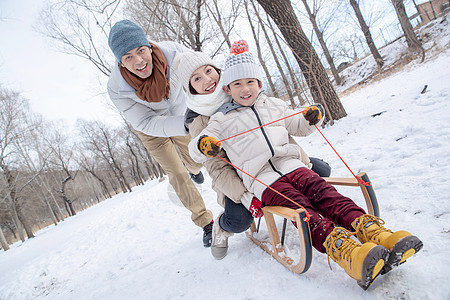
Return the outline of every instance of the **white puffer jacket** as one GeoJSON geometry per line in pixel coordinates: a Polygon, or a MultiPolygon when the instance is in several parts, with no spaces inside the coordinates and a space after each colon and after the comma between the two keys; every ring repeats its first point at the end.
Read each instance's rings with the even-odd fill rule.
{"type": "MultiPolygon", "coordinates": [[[[315,131],[315,127],[310,125],[301,113],[293,116],[235,137],[222,142],[222,146],[225,150],[230,160],[234,165],[268,185],[270,185],[284,175],[300,167],[308,167],[302,161],[301,150],[298,145],[289,143],[289,134],[296,136],[306,136],[315,131]]],[[[199,138],[205,135],[221,140],[296,113],[287,107],[286,102],[260,93],[254,104],[248,108],[235,104],[225,104],[211,117],[207,127],[189,143],[190,156],[196,161],[202,163],[208,159],[198,148],[199,138]]],[[[245,187],[259,199],[267,187],[238,170],[239,175],[242,179],[245,187]]]]}
{"type": "Polygon", "coordinates": [[[113,103],[124,116],[125,119],[132,125],[134,129],[148,135],[159,137],[184,136],[188,134],[184,126],[184,116],[186,109],[186,102],[187,94],[182,90],[182,85],[173,66],[176,55],[182,52],[193,51],[175,42],[166,41],[158,43],[151,42],[159,47],[165,57],[169,67],[168,74],[170,85],[169,99],[165,99],[160,102],[146,102],[137,97],[135,89],[125,81],[120,72],[117,61],[111,73],[107,86],[108,93],[113,103]]]}

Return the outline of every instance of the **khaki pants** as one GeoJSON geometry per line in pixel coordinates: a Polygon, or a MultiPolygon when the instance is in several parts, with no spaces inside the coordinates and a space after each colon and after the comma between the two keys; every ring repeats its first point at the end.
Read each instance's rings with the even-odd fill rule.
{"type": "Polygon", "coordinates": [[[196,225],[202,228],[211,222],[213,217],[211,211],[207,210],[200,194],[191,179],[187,171],[196,174],[200,172],[202,165],[193,161],[188,152],[188,145],[191,139],[190,135],[185,136],[165,137],[155,137],[144,134],[140,132],[137,132],[145,147],[161,166],[167,175],[170,183],[181,201],[186,208],[191,211],[191,219],[196,225]]]}

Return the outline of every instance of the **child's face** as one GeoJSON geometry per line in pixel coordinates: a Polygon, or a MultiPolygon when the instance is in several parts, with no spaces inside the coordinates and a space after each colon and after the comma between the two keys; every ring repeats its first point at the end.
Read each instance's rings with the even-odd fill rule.
{"type": "Polygon", "coordinates": [[[210,94],[214,92],[217,87],[218,82],[220,78],[220,76],[214,67],[208,65],[204,65],[206,66],[202,66],[195,70],[191,76],[190,81],[191,86],[196,90],[198,94],[210,94]]]}
{"type": "Polygon", "coordinates": [[[260,90],[262,87],[262,83],[258,80],[254,78],[247,78],[234,81],[229,84],[229,88],[226,86],[223,87],[225,92],[229,95],[231,95],[234,101],[243,106],[251,106],[255,101],[258,95],[260,90]]]}

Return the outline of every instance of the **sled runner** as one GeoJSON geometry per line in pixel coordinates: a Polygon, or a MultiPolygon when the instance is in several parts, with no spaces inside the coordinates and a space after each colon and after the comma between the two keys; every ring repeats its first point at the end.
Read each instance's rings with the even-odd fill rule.
{"type": "MultiPolygon", "coordinates": [[[[295,210],[286,207],[276,206],[266,206],[262,208],[264,213],[264,217],[270,239],[270,243],[267,241],[258,240],[258,235],[261,218],[258,221],[257,225],[254,220],[250,228],[246,233],[249,238],[291,271],[300,274],[305,272],[309,269],[312,259],[312,247],[309,226],[308,222],[304,221],[306,214],[305,210],[301,208],[295,210]],[[287,220],[294,221],[297,225],[297,231],[299,235],[300,243],[300,258],[295,260],[287,255],[283,248],[287,220]],[[282,238],[280,238],[275,220],[274,215],[284,218],[282,232],[282,238]]],[[[380,214],[377,199],[373,188],[366,173],[362,172],[357,175],[357,177],[370,185],[361,184],[356,178],[324,178],[330,185],[353,186],[360,187],[364,197],[367,207],[368,213],[379,217],[380,214]]]]}

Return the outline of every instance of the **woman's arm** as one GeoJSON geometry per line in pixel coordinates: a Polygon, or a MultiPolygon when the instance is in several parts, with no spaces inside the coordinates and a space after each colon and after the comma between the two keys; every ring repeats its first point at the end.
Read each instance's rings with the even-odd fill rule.
{"type": "MultiPolygon", "coordinates": [[[[212,187],[215,191],[219,191],[236,203],[240,203],[243,194],[247,191],[243,184],[234,167],[217,157],[214,157],[207,160],[204,164],[212,180],[212,187]]],[[[198,136],[203,129],[208,125],[209,117],[202,115],[198,115],[189,125],[189,131],[192,136],[198,136]]],[[[225,150],[221,150],[218,155],[228,161],[225,150]]]]}

